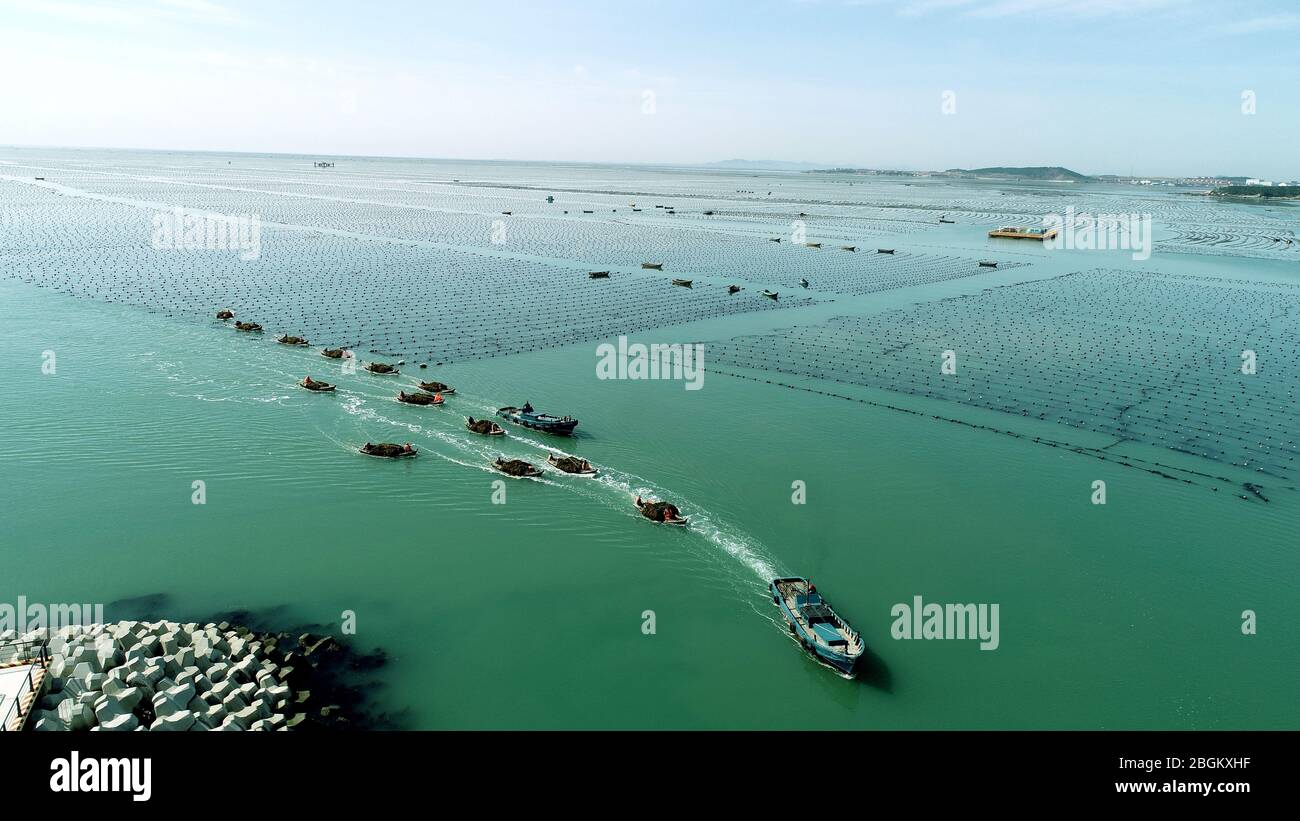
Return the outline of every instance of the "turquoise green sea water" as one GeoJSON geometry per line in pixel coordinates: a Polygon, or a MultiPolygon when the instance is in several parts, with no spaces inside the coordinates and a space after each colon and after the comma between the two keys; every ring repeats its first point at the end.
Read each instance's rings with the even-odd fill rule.
{"type": "MultiPolygon", "coordinates": [[[[354,610],[358,643],[390,651],[383,698],[414,728],[1300,728],[1293,683],[1298,654],[1295,538],[1300,502],[1294,490],[1277,487],[1266,504],[928,416],[1005,428],[1004,413],[841,384],[819,385],[838,394],[922,410],[918,415],[808,392],[712,372],[698,392],[677,383],[597,381],[593,343],[586,342],[383,377],[343,374],[316,353],[234,333],[218,322],[76,297],[1,277],[0,504],[0,593],[6,600],[103,602],[161,592],[187,614],[284,606],[283,617],[332,625],[354,610]],[[861,681],[844,681],[799,653],[764,592],[771,574],[806,574],[862,633],[874,659],[861,681]],[[969,641],[907,641],[891,638],[891,607],[919,595],[927,601],[999,603],[1000,647],[988,653],[969,641]],[[525,400],[581,417],[581,436],[569,442],[513,430],[503,442],[472,436],[461,419],[525,400]],[[485,466],[497,453],[544,462],[547,444],[586,457],[603,469],[597,480],[506,481],[506,504],[493,504],[495,474],[485,466]],[[639,519],[630,500],[637,492],[674,499],[694,521],[684,532],[639,519]],[[441,409],[400,406],[392,394],[427,373],[459,389],[441,409]],[[391,463],[359,456],[358,444],[409,440],[423,451],[418,459],[391,463]],[[336,395],[314,395],[293,386],[305,373],[340,384],[336,395]],[[1242,635],[1241,612],[1258,613],[1258,635],[1242,635]],[[1092,481],[1107,482],[1107,505],[1090,504],[1092,481]],[[807,504],[791,503],[794,481],[806,482],[807,504]],[[193,482],[205,482],[206,504],[192,504],[193,482]],[[56,352],[56,373],[42,372],[44,351],[56,352]],[[655,632],[642,632],[646,610],[654,612],[655,632]]],[[[715,339],[978,291],[992,280],[963,280],[762,315],[708,318],[646,339],[715,339]]],[[[1163,267],[1284,281],[1293,276],[1285,263],[1166,257],[1163,267]]],[[[1100,447],[1111,440],[1079,431],[1070,441],[1100,447]]],[[[1057,426],[1019,420],[1032,437],[1057,426]]]]}

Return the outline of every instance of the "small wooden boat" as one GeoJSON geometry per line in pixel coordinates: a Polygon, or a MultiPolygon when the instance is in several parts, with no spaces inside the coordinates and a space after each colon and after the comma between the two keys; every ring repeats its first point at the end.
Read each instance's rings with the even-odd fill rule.
{"type": "Polygon", "coordinates": [[[216,318],[220,320],[225,321],[230,319],[234,317],[234,313],[228,309],[219,310],[216,314],[216,318]]]}
{"type": "Polygon", "coordinates": [[[571,435],[579,421],[568,416],[558,417],[553,415],[535,412],[527,403],[523,408],[511,407],[503,407],[497,411],[498,416],[518,425],[543,432],[559,435],[571,435]]]}
{"type": "Polygon", "coordinates": [[[436,381],[426,381],[418,383],[421,390],[431,393],[449,395],[455,394],[455,389],[443,383],[436,381]]]}
{"type": "Polygon", "coordinates": [[[652,263],[646,262],[641,264],[641,268],[645,269],[656,270],[663,270],[663,263],[652,263]]]}
{"type": "Polygon", "coordinates": [[[841,250],[851,252],[855,252],[858,250],[857,246],[847,245],[849,246],[841,246],[841,250]]]}
{"type": "Polygon", "coordinates": [[[484,435],[497,436],[502,436],[506,435],[506,431],[498,425],[490,420],[482,419],[477,421],[472,417],[466,417],[466,428],[472,432],[484,435]]]}
{"type": "Polygon", "coordinates": [[[892,255],[895,253],[895,249],[888,249],[878,248],[877,251],[878,254],[888,254],[892,255]]]}
{"type": "Polygon", "coordinates": [[[742,290],[740,286],[734,285],[729,285],[728,288],[728,294],[734,294],[739,292],[742,290]]]}
{"type": "Polygon", "coordinates": [[[766,290],[762,291],[762,296],[777,301],[779,298],[779,293],[764,289],[766,290]]]}
{"type": "Polygon", "coordinates": [[[692,286],[693,280],[685,279],[675,278],[671,280],[672,285],[682,287],[691,288],[692,286]]]}
{"type": "Polygon", "coordinates": [[[978,262],[979,267],[997,268],[999,262],[990,260],[982,260],[978,262]]]}
{"type": "Polygon", "coordinates": [[[671,503],[643,500],[638,496],[634,502],[644,517],[655,523],[676,526],[686,526],[690,519],[681,516],[678,508],[671,503]]]}
{"type": "Polygon", "coordinates": [[[414,393],[408,394],[400,390],[397,399],[400,402],[413,405],[426,406],[434,406],[443,404],[444,400],[441,395],[421,393],[414,393]]]}
{"type": "Polygon", "coordinates": [[[298,336],[284,335],[276,340],[281,344],[293,346],[306,346],[309,344],[307,340],[298,336]]]}
{"type": "Polygon", "coordinates": [[[940,224],[955,224],[955,221],[950,219],[944,218],[940,218],[939,221],[940,224]]]}
{"type": "Polygon", "coordinates": [[[769,587],[773,602],[777,605],[789,628],[805,649],[817,659],[836,669],[844,678],[851,678],[856,674],[865,650],[865,645],[859,634],[829,606],[808,580],[800,577],[787,577],[771,580],[769,587]]]}
{"type": "Polygon", "coordinates": [[[396,375],[400,372],[393,366],[377,362],[372,362],[365,365],[365,370],[377,375],[396,375]]]}
{"type": "Polygon", "coordinates": [[[769,238],[769,241],[773,242],[780,243],[782,242],[782,238],[778,237],[776,238],[769,238]]]}
{"type": "Polygon", "coordinates": [[[822,243],[818,242],[819,243],[813,243],[807,242],[804,243],[805,247],[816,249],[820,249],[822,247],[822,243]]]}
{"type": "Polygon", "coordinates": [[[358,450],[363,454],[381,458],[410,458],[416,456],[417,452],[409,443],[402,445],[391,443],[367,443],[358,450]]]}
{"type": "Polygon", "coordinates": [[[801,287],[807,289],[809,286],[809,281],[805,278],[800,278],[799,283],[801,287]]]}
{"type": "Polygon", "coordinates": [[[495,469],[513,478],[535,478],[543,475],[544,471],[528,462],[517,459],[507,459],[499,456],[492,465],[495,469]]]}
{"type": "Polygon", "coordinates": [[[554,454],[549,454],[547,463],[567,474],[588,477],[594,477],[599,473],[587,460],[570,456],[558,457],[554,454]]]}
{"type": "Polygon", "coordinates": [[[502,211],[504,212],[500,212],[504,215],[512,215],[512,211],[502,211]]]}
{"type": "Polygon", "coordinates": [[[606,270],[607,271],[592,271],[588,272],[589,279],[606,279],[610,278],[610,271],[606,270]]]}
{"type": "Polygon", "coordinates": [[[328,358],[337,359],[343,359],[347,350],[344,348],[338,348],[332,349],[326,348],[321,351],[321,355],[328,358]]]}
{"type": "Polygon", "coordinates": [[[332,384],[311,379],[309,375],[299,382],[300,386],[311,391],[320,392],[335,392],[336,386],[332,384]]]}
{"type": "Polygon", "coordinates": [[[255,322],[236,322],[234,326],[237,331],[250,332],[262,332],[263,330],[262,326],[255,322]]]}

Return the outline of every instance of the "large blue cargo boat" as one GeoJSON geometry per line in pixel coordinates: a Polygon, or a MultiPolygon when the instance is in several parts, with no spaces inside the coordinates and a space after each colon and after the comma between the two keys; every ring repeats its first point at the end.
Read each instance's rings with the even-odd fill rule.
{"type": "Polygon", "coordinates": [[[799,576],[773,579],[769,587],[773,601],[778,607],[792,632],[804,648],[817,659],[829,665],[846,678],[852,678],[856,673],[864,652],[865,646],[859,634],[836,614],[808,580],[799,576]]]}
{"type": "Polygon", "coordinates": [[[562,417],[537,412],[527,403],[523,408],[513,407],[502,407],[497,412],[498,416],[517,425],[547,433],[562,435],[571,435],[579,421],[568,416],[562,417]]]}

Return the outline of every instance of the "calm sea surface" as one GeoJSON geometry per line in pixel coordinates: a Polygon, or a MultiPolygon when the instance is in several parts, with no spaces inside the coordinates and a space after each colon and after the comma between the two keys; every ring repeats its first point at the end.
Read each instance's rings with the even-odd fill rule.
{"type": "Polygon", "coordinates": [[[388,650],[382,698],[408,727],[435,728],[1300,728],[1295,696],[1299,498],[1284,432],[1259,445],[1263,423],[1294,432],[1295,336],[1300,268],[1273,237],[1295,222],[1282,207],[1220,205],[1178,194],[1123,189],[857,180],[824,175],[336,158],[335,169],[312,170],[309,158],[0,149],[0,306],[0,512],[0,602],[108,602],[161,593],[180,618],[246,607],[292,624],[332,624],[354,611],[359,645],[388,650]],[[1006,220],[1035,218],[1070,204],[1156,212],[1156,254],[1138,263],[1126,252],[1059,251],[990,244],[983,233],[1006,220]],[[846,682],[801,654],[765,593],[767,578],[807,575],[863,635],[873,656],[862,679],[846,682]],[[1108,271],[1068,313],[993,312],[990,336],[1062,342],[1048,362],[1008,345],[996,362],[961,344],[968,323],[921,334],[915,313],[1108,271]],[[261,259],[153,247],[151,216],[176,206],[261,219],[261,259]],[[645,342],[704,342],[704,384],[596,379],[597,345],[623,333],[645,342]],[[998,604],[1000,644],[892,639],[893,604],[925,601],[998,604]],[[919,362],[955,347],[974,370],[1023,379],[1023,394],[989,404],[976,383],[969,396],[908,391],[910,360],[881,359],[932,341],[919,362]],[[578,437],[558,440],[512,428],[503,440],[470,435],[462,419],[524,402],[581,418],[578,437]],[[881,352],[844,338],[835,374],[791,346],[792,328],[822,328],[835,345],[839,318],[893,317],[881,352]],[[493,504],[497,454],[544,463],[549,447],[586,457],[602,470],[598,479],[505,480],[505,504],[493,504]],[[1271,352],[1257,375],[1267,391],[1235,421],[1212,413],[1242,348],[1271,352]],[[1158,387],[1161,405],[1119,442],[1090,396],[1107,395],[1112,380],[1142,399],[1158,387]],[[347,373],[318,354],[320,344],[353,344],[363,360],[406,361],[399,378],[347,373]],[[1110,283],[1170,274],[1138,316],[1117,318],[1110,283]],[[1128,354],[1177,352],[1182,344],[1224,351],[1166,374],[1145,374],[1128,354]],[[634,494],[673,499],[693,521],[687,530],[652,526],[632,508],[634,494]],[[406,407],[393,398],[422,377],[457,387],[441,408],[406,407]],[[414,442],[421,457],[392,463],[355,453],[364,441],[414,442]],[[773,361],[714,361],[737,338],[760,338],[773,361]],[[238,334],[211,316],[224,306],[268,326],[262,337],[238,334]],[[801,218],[822,251],[768,242],[801,218]],[[1163,438],[1222,443],[1209,457],[1170,449],[1163,438]],[[309,394],[294,384],[307,374],[339,384],[334,395],[309,394]],[[1205,285],[1230,285],[1232,301],[1205,304],[1205,285]],[[1015,411],[1030,395],[1044,397],[1045,417],[1015,411]],[[284,332],[309,336],[309,349],[274,344],[284,332]],[[891,247],[909,268],[889,269],[875,248],[891,247]],[[1258,634],[1242,635],[1242,611],[1257,612],[1258,634]],[[665,284],[672,275],[697,279],[690,293],[665,284]],[[1107,504],[1091,504],[1096,480],[1106,482],[1107,504]],[[1026,265],[978,270],[983,257],[1026,265]],[[596,267],[616,272],[607,284],[585,278],[596,267]],[[721,287],[735,280],[746,288],[731,303],[721,287]],[[806,504],[792,504],[792,483],[806,484],[806,504]],[[192,504],[195,481],[205,483],[206,504],[192,504]]]}

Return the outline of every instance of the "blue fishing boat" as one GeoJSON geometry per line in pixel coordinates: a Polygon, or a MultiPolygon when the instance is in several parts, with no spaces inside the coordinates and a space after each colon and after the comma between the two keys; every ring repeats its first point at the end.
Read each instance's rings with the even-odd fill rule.
{"type": "Polygon", "coordinates": [[[562,435],[571,435],[579,421],[569,416],[560,417],[535,411],[530,404],[526,403],[522,408],[514,407],[502,407],[497,412],[498,416],[517,425],[547,433],[562,435]]]}
{"type": "Polygon", "coordinates": [[[806,651],[819,660],[833,667],[845,678],[853,678],[866,648],[860,636],[846,621],[836,614],[808,580],[798,576],[773,579],[769,586],[773,601],[778,607],[792,632],[806,651]]]}

